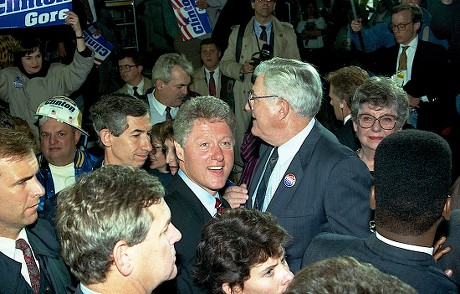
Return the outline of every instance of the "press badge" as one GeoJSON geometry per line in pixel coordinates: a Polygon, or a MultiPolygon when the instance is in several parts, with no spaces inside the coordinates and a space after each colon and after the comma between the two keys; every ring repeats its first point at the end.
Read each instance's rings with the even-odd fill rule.
{"type": "Polygon", "coordinates": [[[25,80],[23,76],[17,76],[13,82],[13,86],[18,89],[23,87],[24,85],[25,80]]]}
{"type": "Polygon", "coordinates": [[[392,80],[396,82],[398,85],[402,87],[404,84],[405,80],[406,70],[402,70],[397,72],[392,76],[392,80]]]}

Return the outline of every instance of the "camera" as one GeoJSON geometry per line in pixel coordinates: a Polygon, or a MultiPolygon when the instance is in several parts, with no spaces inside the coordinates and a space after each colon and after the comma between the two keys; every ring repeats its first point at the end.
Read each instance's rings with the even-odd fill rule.
{"type": "Polygon", "coordinates": [[[263,44],[262,48],[260,51],[253,54],[251,60],[254,67],[254,68],[258,66],[262,61],[270,60],[273,56],[273,49],[271,45],[267,44],[263,44]],[[259,55],[258,56],[258,57],[255,56],[259,55]]]}

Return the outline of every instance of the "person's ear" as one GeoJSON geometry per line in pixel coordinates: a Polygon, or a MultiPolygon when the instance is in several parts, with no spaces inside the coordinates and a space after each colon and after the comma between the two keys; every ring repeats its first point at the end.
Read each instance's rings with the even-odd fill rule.
{"type": "Polygon", "coordinates": [[[233,287],[234,288],[230,287],[229,283],[223,283],[222,285],[222,289],[225,294],[235,294],[242,293],[242,290],[240,286],[238,285],[237,285],[233,287]]]}
{"type": "Polygon", "coordinates": [[[279,99],[278,102],[280,107],[279,111],[280,115],[280,118],[283,119],[288,115],[290,111],[290,107],[289,103],[285,100],[283,99],[279,99]]]}
{"type": "Polygon", "coordinates": [[[143,65],[139,65],[138,67],[139,73],[142,73],[143,69],[143,65]]]}
{"type": "Polygon", "coordinates": [[[165,83],[160,79],[157,79],[155,82],[155,88],[158,89],[162,89],[165,83]]]}
{"type": "Polygon", "coordinates": [[[419,27],[420,29],[421,23],[420,22],[416,22],[415,24],[414,22],[414,27],[415,31],[418,31],[419,27]]]}
{"type": "Polygon", "coordinates": [[[353,119],[352,123],[353,121],[353,127],[355,132],[357,132],[358,128],[358,125],[357,124],[353,119]]]}
{"type": "Polygon", "coordinates": [[[370,196],[370,208],[373,210],[375,210],[376,206],[375,189],[375,187],[373,186],[371,187],[370,196]]]}
{"type": "Polygon", "coordinates": [[[174,144],[176,152],[176,156],[180,161],[184,161],[184,150],[180,144],[176,141],[174,141],[174,144]]]}
{"type": "Polygon", "coordinates": [[[451,198],[449,194],[445,202],[445,204],[443,210],[442,216],[447,220],[451,219],[450,218],[451,210],[451,198]]]}
{"type": "Polygon", "coordinates": [[[77,130],[75,130],[74,134],[74,138],[76,145],[79,141],[81,136],[81,131],[77,130]]]}
{"type": "Polygon", "coordinates": [[[109,131],[111,130],[104,128],[106,129],[102,129],[99,133],[100,137],[100,140],[105,147],[110,147],[112,144],[112,138],[113,134],[109,131]]]}
{"type": "Polygon", "coordinates": [[[132,259],[130,255],[129,254],[129,247],[126,242],[127,241],[121,240],[115,244],[112,254],[113,254],[114,264],[118,271],[118,272],[124,276],[127,276],[131,274],[134,268],[134,264],[132,259]]]}

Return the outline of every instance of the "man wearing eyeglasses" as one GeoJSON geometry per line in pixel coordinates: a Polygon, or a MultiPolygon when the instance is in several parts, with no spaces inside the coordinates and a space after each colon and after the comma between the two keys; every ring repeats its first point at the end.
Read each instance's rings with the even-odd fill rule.
{"type": "Polygon", "coordinates": [[[142,99],[147,102],[145,95],[147,90],[153,86],[151,80],[147,78],[142,75],[143,68],[143,64],[142,59],[138,52],[132,49],[123,50],[117,57],[118,63],[118,68],[121,78],[126,84],[116,92],[133,95],[138,98],[142,99]]]}
{"type": "Polygon", "coordinates": [[[420,28],[422,19],[422,11],[419,6],[412,4],[402,4],[393,8],[391,22],[391,28],[397,44],[380,52],[376,56],[376,66],[374,72],[392,77],[406,92],[409,96],[411,111],[408,122],[418,129],[433,131],[441,134],[449,124],[452,117],[450,111],[455,107],[453,103],[453,89],[451,79],[452,75],[449,64],[447,51],[444,47],[420,40],[417,33],[420,28]],[[453,105],[447,105],[451,99],[453,105]]]}
{"type": "Polygon", "coordinates": [[[232,207],[243,204],[248,208],[253,208],[273,214],[294,239],[293,243],[286,248],[286,259],[292,272],[298,272],[305,248],[316,235],[323,232],[328,232],[365,237],[370,234],[369,225],[371,211],[368,202],[371,184],[370,174],[366,166],[352,150],[339,143],[335,136],[318,122],[315,117],[320,108],[323,95],[321,79],[314,67],[310,64],[290,59],[273,58],[260,64],[255,71],[257,78],[247,98],[246,110],[250,112],[254,118],[251,133],[265,141],[260,150],[260,158],[249,187],[248,195],[227,193],[224,195],[232,207]]]}
{"type": "Polygon", "coordinates": [[[235,139],[235,161],[242,163],[239,150],[242,143],[244,135],[247,130],[251,120],[250,114],[243,110],[246,103],[246,97],[252,86],[251,80],[255,66],[254,61],[251,57],[260,58],[260,52],[269,45],[271,49],[271,57],[275,56],[279,57],[296,59],[300,60],[300,56],[295,32],[291,24],[280,21],[272,14],[276,6],[276,0],[252,0],[251,5],[254,10],[254,18],[253,16],[246,26],[237,26],[233,27],[228,44],[221,61],[221,69],[223,74],[235,79],[233,89],[235,104],[235,115],[237,119],[237,127],[235,139]]]}

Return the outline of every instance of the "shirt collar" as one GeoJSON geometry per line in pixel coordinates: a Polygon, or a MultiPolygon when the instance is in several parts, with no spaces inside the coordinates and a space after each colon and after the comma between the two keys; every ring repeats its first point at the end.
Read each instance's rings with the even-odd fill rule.
{"type": "Polygon", "coordinates": [[[411,251],[414,251],[428,254],[432,256],[433,256],[433,247],[427,247],[414,245],[401,243],[393,240],[391,240],[381,235],[377,232],[375,233],[376,237],[383,242],[391,246],[411,251]]]}
{"type": "Polygon", "coordinates": [[[206,209],[207,209],[211,216],[214,216],[217,212],[215,205],[216,201],[215,200],[216,198],[220,198],[218,192],[214,195],[211,194],[195,183],[191,181],[185,173],[180,169],[179,168],[178,173],[178,174],[186,184],[192,191],[200,201],[206,209]]]}
{"type": "MultiPolygon", "coordinates": [[[[159,101],[157,99],[155,96],[155,90],[153,90],[152,95],[153,99],[150,100],[152,106],[156,109],[159,114],[164,114],[166,110],[166,106],[159,101]]],[[[174,113],[176,113],[178,111],[178,107],[171,107],[171,114],[174,113]]]]}
{"type": "Polygon", "coordinates": [[[12,239],[4,237],[0,237],[0,251],[8,257],[14,260],[18,260],[15,258],[16,248],[16,240],[20,239],[24,239],[28,244],[30,244],[28,238],[25,228],[22,228],[16,239],[12,239]]]}
{"type": "Polygon", "coordinates": [[[295,136],[280,146],[279,145],[278,152],[279,156],[278,163],[282,164],[288,161],[292,160],[292,159],[298,151],[311,131],[315,123],[315,118],[312,118],[305,128],[295,136]]]}

